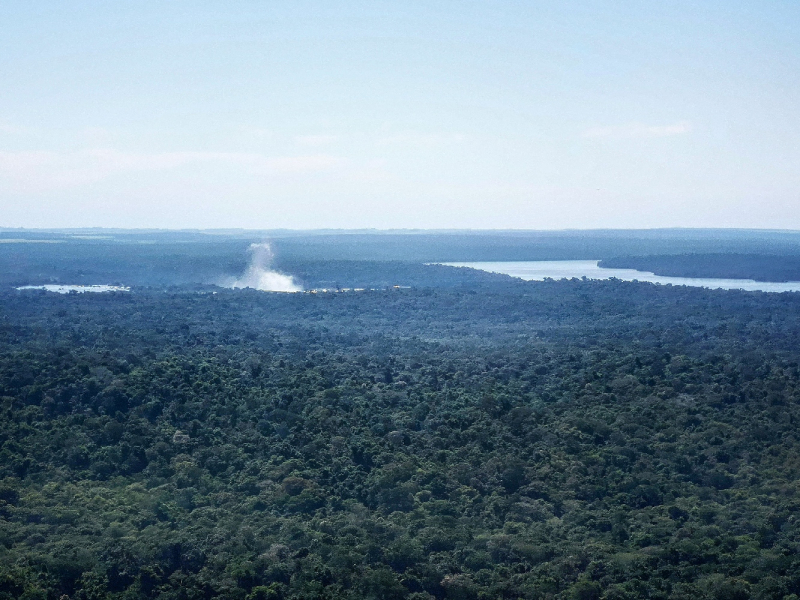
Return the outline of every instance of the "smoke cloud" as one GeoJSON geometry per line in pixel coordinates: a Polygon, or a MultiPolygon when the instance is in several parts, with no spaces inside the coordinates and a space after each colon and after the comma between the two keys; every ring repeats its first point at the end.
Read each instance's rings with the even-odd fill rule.
{"type": "Polygon", "coordinates": [[[274,255],[268,243],[250,244],[251,261],[242,277],[230,283],[229,288],[250,288],[264,291],[287,292],[297,292],[302,291],[302,287],[297,284],[292,277],[275,271],[271,269],[274,255]]]}

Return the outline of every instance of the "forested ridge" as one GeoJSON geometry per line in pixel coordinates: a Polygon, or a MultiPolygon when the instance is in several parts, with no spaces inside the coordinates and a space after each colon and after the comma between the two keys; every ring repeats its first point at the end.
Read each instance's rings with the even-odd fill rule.
{"type": "Polygon", "coordinates": [[[539,598],[788,599],[800,594],[798,505],[800,389],[800,299],[799,295],[729,292],[610,281],[520,282],[498,277],[472,282],[472,289],[411,289],[321,294],[281,294],[219,290],[56,295],[38,291],[0,292],[0,598],[237,598],[242,599],[359,598],[539,598]]]}

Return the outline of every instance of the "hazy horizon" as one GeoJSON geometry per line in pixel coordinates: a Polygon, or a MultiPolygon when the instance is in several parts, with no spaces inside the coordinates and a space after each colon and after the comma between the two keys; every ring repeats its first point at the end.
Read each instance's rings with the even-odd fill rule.
{"type": "Polygon", "coordinates": [[[351,228],[344,227],[290,228],[206,227],[125,227],[103,226],[46,227],[4,226],[0,223],[0,233],[17,231],[66,232],[99,230],[103,231],[140,232],[205,232],[222,234],[239,232],[272,233],[288,232],[311,233],[411,233],[419,232],[430,233],[555,233],[608,233],[631,232],[718,232],[733,233],[738,232],[749,233],[800,233],[800,229],[744,227],[664,227],[616,228],[612,227],[594,228],[497,228],[447,228],[395,227],[379,228],[375,227],[351,228]]]}

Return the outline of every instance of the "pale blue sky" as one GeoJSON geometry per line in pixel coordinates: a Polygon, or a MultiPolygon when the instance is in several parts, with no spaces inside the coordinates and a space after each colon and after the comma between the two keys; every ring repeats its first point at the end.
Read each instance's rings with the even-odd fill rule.
{"type": "Polygon", "coordinates": [[[335,2],[168,2],[61,2],[0,2],[0,226],[57,227],[86,226],[134,227],[445,228],[752,227],[800,229],[800,3],[795,1],[711,2],[335,2]]]}

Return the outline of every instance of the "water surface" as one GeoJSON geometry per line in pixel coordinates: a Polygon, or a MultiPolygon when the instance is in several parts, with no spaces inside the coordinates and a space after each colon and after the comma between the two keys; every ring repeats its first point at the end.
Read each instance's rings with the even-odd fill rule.
{"type": "Polygon", "coordinates": [[[30,285],[18,287],[14,289],[20,290],[35,289],[44,290],[57,293],[66,294],[72,292],[82,293],[89,292],[95,292],[130,291],[130,288],[125,286],[101,285],[70,285],[49,284],[45,285],[30,285]]]}
{"type": "Polygon", "coordinates": [[[747,279],[729,279],[672,277],[656,275],[652,272],[638,271],[633,269],[599,268],[597,260],[567,260],[563,261],[519,261],[485,262],[441,263],[449,266],[466,267],[508,275],[531,281],[541,281],[548,278],[555,279],[587,278],[597,280],[614,278],[626,281],[638,281],[664,285],[668,284],[716,289],[775,292],[800,291],[800,282],[759,282],[747,279]]]}

